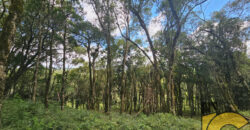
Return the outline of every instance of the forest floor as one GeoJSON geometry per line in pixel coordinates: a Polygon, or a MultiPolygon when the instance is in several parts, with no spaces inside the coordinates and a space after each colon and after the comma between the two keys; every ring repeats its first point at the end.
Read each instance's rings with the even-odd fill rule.
{"type": "MultiPolygon", "coordinates": [[[[159,130],[181,130],[194,129],[201,130],[201,124],[200,120],[195,118],[193,119],[174,116],[170,114],[166,114],[160,113],[147,116],[143,114],[136,115],[124,114],[120,114],[117,112],[113,112],[107,115],[102,112],[92,111],[82,109],[80,110],[74,109],[67,106],[64,111],[61,111],[58,103],[54,103],[50,104],[49,109],[45,110],[43,105],[41,102],[33,103],[30,101],[19,99],[9,99],[4,101],[3,111],[2,116],[2,124],[4,130],[76,130],[81,129],[86,130],[103,129],[122,130],[139,129],[152,130],[150,129],[159,130]]],[[[250,116],[250,111],[246,112],[243,112],[244,115],[250,116]]],[[[244,126],[244,130],[250,130],[250,125],[249,125],[245,127],[244,126]]],[[[232,127],[228,127],[225,129],[233,129],[232,127]]]]}

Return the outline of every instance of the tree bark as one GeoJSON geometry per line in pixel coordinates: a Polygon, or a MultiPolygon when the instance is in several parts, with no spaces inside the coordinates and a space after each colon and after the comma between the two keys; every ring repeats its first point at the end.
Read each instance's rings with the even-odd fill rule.
{"type": "Polygon", "coordinates": [[[37,87],[38,73],[40,61],[40,54],[42,47],[42,31],[40,19],[41,20],[39,17],[40,21],[39,19],[39,31],[38,38],[39,36],[38,43],[39,41],[38,45],[38,49],[37,53],[38,52],[36,64],[35,68],[34,77],[34,83],[32,93],[33,91],[32,96],[32,101],[35,102],[36,100],[36,91],[37,87]]]}
{"type": "MultiPolygon", "coordinates": [[[[107,12],[107,16],[108,20],[107,19],[108,24],[106,28],[104,29],[106,32],[107,51],[107,82],[105,90],[105,112],[106,112],[110,111],[112,103],[112,87],[113,83],[112,72],[112,68],[111,61],[112,63],[111,48],[111,35],[110,28],[111,30],[110,22],[111,18],[110,20],[110,11],[108,8],[107,12]]],[[[111,1],[107,0],[107,4],[109,8],[110,6],[110,2],[111,1]]]]}
{"type": "Polygon", "coordinates": [[[49,70],[48,77],[46,83],[44,101],[45,108],[48,109],[48,97],[51,81],[52,75],[52,71],[53,67],[52,69],[53,65],[52,67],[53,63],[53,52],[52,47],[53,49],[54,35],[54,28],[52,28],[52,35],[49,48],[49,53],[50,59],[49,70]]]}
{"type": "Polygon", "coordinates": [[[91,51],[90,40],[88,40],[87,45],[87,51],[89,63],[89,84],[90,82],[89,90],[88,105],[88,109],[94,109],[94,99],[93,95],[94,96],[93,92],[94,88],[93,83],[93,75],[92,71],[93,72],[92,66],[91,53],[90,55],[91,51]]]}
{"type": "Polygon", "coordinates": [[[60,96],[61,100],[61,110],[64,110],[65,99],[64,95],[65,97],[65,86],[66,80],[65,82],[66,78],[65,79],[66,75],[65,67],[66,57],[66,39],[67,41],[66,37],[67,29],[66,23],[64,28],[64,32],[63,41],[64,39],[63,44],[63,66],[62,81],[62,86],[60,95],[61,97],[60,96]]]}
{"type": "Polygon", "coordinates": [[[181,82],[177,82],[177,86],[178,96],[178,107],[177,105],[178,115],[181,116],[182,116],[183,112],[182,110],[183,106],[183,100],[181,86],[181,82]]]}
{"type": "MultiPolygon", "coordinates": [[[[124,94],[126,86],[125,79],[126,81],[125,72],[125,68],[127,56],[128,46],[128,41],[126,38],[125,41],[126,39],[125,44],[123,47],[124,50],[123,55],[122,68],[121,87],[121,93],[120,91],[121,97],[121,102],[120,113],[124,112],[124,105],[125,107],[124,103],[125,104],[124,102],[125,94],[124,94]]],[[[126,37],[130,38],[128,37],[130,37],[129,34],[129,18],[127,15],[126,22],[127,23],[126,30],[126,37]]]]}
{"type": "Polygon", "coordinates": [[[194,84],[189,82],[187,84],[188,97],[190,110],[190,114],[191,118],[193,117],[194,113],[194,100],[193,96],[194,96],[193,88],[194,84]]]}

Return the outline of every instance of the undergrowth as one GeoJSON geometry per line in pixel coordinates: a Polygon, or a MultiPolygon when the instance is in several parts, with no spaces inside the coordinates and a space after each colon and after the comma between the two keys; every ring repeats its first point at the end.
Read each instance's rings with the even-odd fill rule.
{"type": "Polygon", "coordinates": [[[140,129],[147,130],[181,130],[194,129],[200,130],[201,124],[199,120],[195,120],[190,118],[185,118],[174,116],[170,114],[166,114],[160,113],[147,116],[143,114],[137,116],[126,114],[120,114],[116,112],[113,112],[107,115],[101,112],[84,110],[77,110],[72,108],[66,107],[64,111],[60,111],[60,106],[56,103],[50,104],[49,109],[45,111],[43,104],[40,102],[34,103],[30,101],[25,101],[21,99],[9,99],[4,101],[2,113],[2,124],[4,130],[77,130],[81,129],[86,130],[93,130],[97,129],[110,130],[136,130],[140,129]]]}

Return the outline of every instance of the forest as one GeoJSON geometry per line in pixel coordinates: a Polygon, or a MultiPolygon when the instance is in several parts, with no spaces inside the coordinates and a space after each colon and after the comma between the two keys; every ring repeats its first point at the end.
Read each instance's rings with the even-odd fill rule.
{"type": "MultiPolygon", "coordinates": [[[[226,112],[240,113],[250,122],[250,14],[250,0],[244,0],[99,0],[0,0],[0,129],[7,130],[80,130],[105,129],[120,130],[144,129],[149,130],[174,129],[201,129],[201,117],[213,113],[220,114],[226,112]]],[[[236,129],[235,127],[227,125],[222,129],[236,129]]],[[[250,124],[241,129],[250,129],[250,124]]]]}

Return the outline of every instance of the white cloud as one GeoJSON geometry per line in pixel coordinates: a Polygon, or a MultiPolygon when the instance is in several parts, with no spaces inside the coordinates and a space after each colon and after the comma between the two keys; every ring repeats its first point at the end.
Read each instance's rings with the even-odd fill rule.
{"type": "MultiPolygon", "coordinates": [[[[81,3],[83,7],[83,10],[85,14],[84,15],[85,20],[88,21],[94,25],[99,28],[101,28],[99,23],[98,18],[91,4],[87,3],[85,2],[87,1],[82,1],[81,3]]],[[[120,36],[120,32],[118,28],[116,28],[112,33],[111,31],[111,35],[114,36],[120,36]]],[[[122,19],[118,19],[119,23],[123,20],[122,19]]],[[[121,17],[119,16],[123,14],[121,14],[120,13],[118,17],[121,17]]],[[[117,5],[121,6],[120,4],[117,5]]],[[[118,6],[117,8],[119,8],[118,6]]]]}
{"type": "Polygon", "coordinates": [[[85,14],[83,14],[86,21],[88,21],[94,25],[98,27],[99,27],[98,17],[97,16],[91,4],[84,2],[86,1],[83,2],[84,1],[81,2],[83,9],[83,10],[85,14]]]}
{"type": "Polygon", "coordinates": [[[162,30],[163,27],[162,22],[164,19],[165,18],[163,14],[161,13],[159,13],[159,15],[151,19],[151,21],[150,21],[148,29],[150,36],[154,36],[158,31],[162,30]]]}

